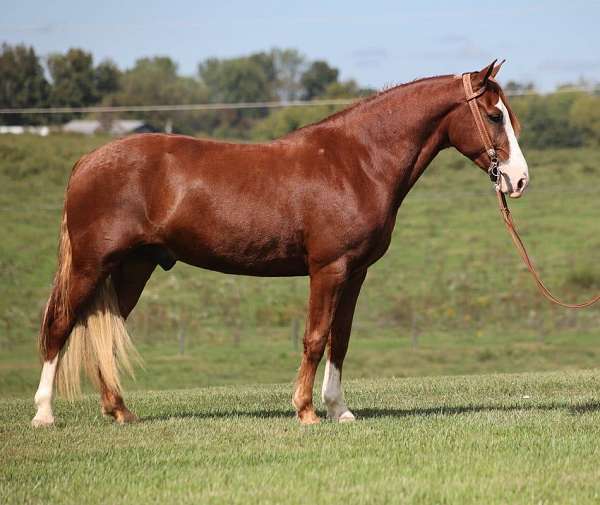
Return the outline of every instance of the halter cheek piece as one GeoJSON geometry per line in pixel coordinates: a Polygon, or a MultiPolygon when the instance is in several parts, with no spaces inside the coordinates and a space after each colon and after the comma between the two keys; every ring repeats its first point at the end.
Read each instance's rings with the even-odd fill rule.
{"type": "Polygon", "coordinates": [[[478,131],[481,138],[487,154],[490,160],[490,164],[487,172],[492,182],[497,186],[500,182],[501,172],[499,168],[499,160],[497,154],[485,125],[477,103],[477,98],[485,92],[486,88],[485,86],[474,92],[472,88],[470,73],[464,73],[462,77],[466,100],[469,105],[471,111],[478,131]]]}

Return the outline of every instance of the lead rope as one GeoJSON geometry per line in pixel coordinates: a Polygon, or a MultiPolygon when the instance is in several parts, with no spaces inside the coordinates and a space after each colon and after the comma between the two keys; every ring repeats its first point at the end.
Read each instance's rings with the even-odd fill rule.
{"type": "Polygon", "coordinates": [[[570,304],[562,302],[550,292],[541,279],[531,259],[528,254],[525,246],[517,230],[507,203],[505,195],[501,192],[498,186],[496,186],[496,193],[502,218],[514,244],[521,258],[534,279],[538,288],[542,295],[552,302],[563,307],[575,309],[579,309],[588,307],[600,301],[600,294],[583,303],[577,304],[570,304]]]}

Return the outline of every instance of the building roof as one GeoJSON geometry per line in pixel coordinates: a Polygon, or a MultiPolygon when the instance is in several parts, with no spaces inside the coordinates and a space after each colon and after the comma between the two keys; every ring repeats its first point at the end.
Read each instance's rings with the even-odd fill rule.
{"type": "MultiPolygon", "coordinates": [[[[106,126],[102,124],[99,120],[72,120],[62,126],[63,131],[91,135],[99,131],[103,131],[106,126]]],[[[139,130],[144,129],[148,126],[144,121],[135,119],[114,119],[110,124],[108,133],[115,135],[122,135],[135,132],[139,130]]]]}

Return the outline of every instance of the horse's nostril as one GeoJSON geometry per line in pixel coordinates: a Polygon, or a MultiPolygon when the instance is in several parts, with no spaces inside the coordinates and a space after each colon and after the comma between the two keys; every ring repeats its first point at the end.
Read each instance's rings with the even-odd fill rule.
{"type": "Polygon", "coordinates": [[[522,191],[524,188],[526,184],[526,178],[522,178],[518,181],[517,186],[517,190],[522,191]]]}

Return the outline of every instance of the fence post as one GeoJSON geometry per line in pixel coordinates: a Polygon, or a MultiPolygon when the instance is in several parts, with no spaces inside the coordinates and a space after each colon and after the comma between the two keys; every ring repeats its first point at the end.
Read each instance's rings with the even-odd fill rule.
{"type": "Polygon", "coordinates": [[[418,343],[417,322],[418,316],[417,311],[413,309],[411,327],[411,335],[412,345],[414,348],[418,347],[418,343]]]}
{"type": "Polygon", "coordinates": [[[292,345],[294,350],[298,350],[299,332],[299,321],[297,317],[292,318],[291,339],[292,345]]]}
{"type": "Polygon", "coordinates": [[[184,355],[185,347],[185,334],[183,324],[180,322],[178,334],[179,349],[179,353],[180,355],[184,355]]]}

